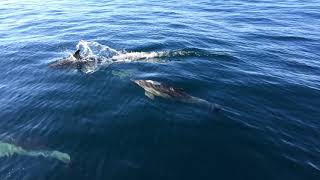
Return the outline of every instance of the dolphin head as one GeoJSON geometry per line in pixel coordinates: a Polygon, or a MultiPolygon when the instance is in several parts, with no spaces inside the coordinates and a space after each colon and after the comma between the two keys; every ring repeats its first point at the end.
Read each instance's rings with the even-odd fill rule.
{"type": "Polygon", "coordinates": [[[56,158],[56,159],[61,161],[67,164],[70,163],[71,159],[69,154],[58,151],[54,150],[56,151],[52,151],[50,154],[50,155],[52,158],[56,158]]]}
{"type": "Polygon", "coordinates": [[[133,80],[133,82],[142,87],[144,87],[142,86],[146,83],[145,82],[144,80],[133,80]]]}

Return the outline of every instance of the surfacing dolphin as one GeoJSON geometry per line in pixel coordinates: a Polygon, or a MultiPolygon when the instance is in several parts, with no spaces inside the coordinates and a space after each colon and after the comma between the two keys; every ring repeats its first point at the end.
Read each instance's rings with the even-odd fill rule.
{"type": "Polygon", "coordinates": [[[9,157],[15,154],[34,157],[39,157],[39,156],[47,158],[51,158],[56,159],[66,164],[70,162],[70,157],[68,154],[54,150],[55,151],[40,150],[36,151],[23,149],[23,148],[18,146],[0,141],[0,158],[5,157],[9,157]]]}
{"type": "Polygon", "coordinates": [[[203,99],[192,96],[188,94],[181,89],[172,87],[165,84],[163,84],[159,82],[151,80],[134,80],[132,81],[141,87],[145,90],[145,95],[149,98],[153,100],[154,100],[155,96],[156,96],[168,99],[176,100],[182,102],[194,104],[207,108],[211,111],[214,111],[221,110],[221,108],[219,105],[215,104],[203,99]]]}
{"type": "Polygon", "coordinates": [[[50,64],[49,63],[49,67],[54,68],[66,68],[75,69],[83,71],[88,71],[88,68],[93,67],[95,67],[97,62],[101,61],[98,57],[97,59],[93,58],[86,58],[85,56],[81,56],[80,51],[80,49],[77,49],[74,54],[70,55],[67,57],[60,60],[58,60],[50,64]]]}
{"type": "Polygon", "coordinates": [[[77,50],[71,55],[67,57],[53,62],[49,64],[49,67],[54,68],[59,68],[76,69],[85,73],[90,73],[94,72],[102,66],[106,66],[113,63],[127,63],[140,61],[145,62],[161,62],[158,58],[163,57],[170,55],[170,53],[166,52],[125,52],[117,51],[106,46],[94,43],[91,44],[92,48],[86,43],[80,41],[80,44],[77,45],[77,50]]]}

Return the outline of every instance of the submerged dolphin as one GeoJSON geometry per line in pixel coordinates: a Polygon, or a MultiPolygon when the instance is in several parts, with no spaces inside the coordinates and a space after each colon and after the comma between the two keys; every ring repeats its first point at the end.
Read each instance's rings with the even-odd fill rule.
{"type": "Polygon", "coordinates": [[[70,161],[70,157],[68,154],[57,151],[49,151],[41,150],[35,151],[29,150],[31,151],[26,150],[21,147],[11,144],[0,141],[0,158],[3,157],[9,157],[15,154],[28,156],[37,157],[41,156],[47,158],[51,158],[56,159],[65,163],[69,163],[70,161]]]}
{"type": "Polygon", "coordinates": [[[149,98],[153,100],[155,96],[158,96],[163,98],[175,100],[187,103],[196,104],[209,109],[213,111],[220,110],[221,108],[219,105],[211,103],[206,100],[192,96],[188,94],[181,89],[175,88],[159,82],[151,80],[133,80],[133,82],[134,82],[145,90],[145,95],[149,98]]]}
{"type": "Polygon", "coordinates": [[[133,76],[135,70],[131,69],[127,70],[112,70],[112,74],[115,76],[119,77],[121,79],[131,77],[133,76]]]}

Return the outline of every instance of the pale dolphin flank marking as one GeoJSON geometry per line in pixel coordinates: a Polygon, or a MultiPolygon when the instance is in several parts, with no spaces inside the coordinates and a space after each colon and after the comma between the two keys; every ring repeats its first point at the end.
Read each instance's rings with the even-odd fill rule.
{"type": "Polygon", "coordinates": [[[116,55],[115,55],[112,57],[113,61],[120,62],[132,62],[136,61],[143,60],[147,62],[151,59],[150,63],[151,62],[156,62],[158,61],[154,59],[164,57],[169,55],[169,53],[167,52],[126,52],[124,53],[119,53],[116,55]]]}
{"type": "Polygon", "coordinates": [[[22,155],[26,156],[37,157],[41,156],[47,158],[51,158],[56,159],[65,163],[69,163],[70,161],[70,157],[68,154],[54,150],[55,151],[37,150],[39,151],[26,150],[21,147],[11,144],[0,141],[0,158],[5,157],[9,157],[15,154],[22,155]]]}
{"type": "Polygon", "coordinates": [[[133,80],[133,82],[134,82],[145,90],[145,95],[149,98],[153,100],[156,96],[168,99],[177,100],[182,102],[196,104],[210,109],[211,110],[220,110],[221,108],[219,105],[211,103],[206,100],[192,96],[188,94],[181,89],[175,88],[161,83],[156,81],[150,80],[133,80]]]}

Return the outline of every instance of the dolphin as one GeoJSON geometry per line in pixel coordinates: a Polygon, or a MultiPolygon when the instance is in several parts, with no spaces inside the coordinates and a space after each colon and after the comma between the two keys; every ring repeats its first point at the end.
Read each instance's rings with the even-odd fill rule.
{"type": "Polygon", "coordinates": [[[112,70],[112,74],[115,76],[119,77],[120,79],[129,78],[127,77],[132,77],[134,73],[135,70],[133,69],[130,69],[126,70],[112,70]]]}
{"type": "Polygon", "coordinates": [[[73,54],[68,56],[68,57],[61,59],[49,64],[49,67],[54,68],[65,68],[76,69],[85,72],[89,72],[93,71],[90,69],[96,68],[97,64],[97,63],[101,63],[102,59],[101,58],[87,57],[85,55],[83,56],[81,55],[81,51],[82,50],[78,49],[73,54]]]}
{"type": "Polygon", "coordinates": [[[59,60],[56,61],[50,64],[49,63],[49,67],[58,68],[70,67],[77,68],[81,68],[81,64],[83,63],[81,60],[82,58],[80,54],[80,50],[76,50],[74,54],[69,56],[69,57],[59,60]]]}
{"type": "Polygon", "coordinates": [[[39,157],[39,156],[47,158],[51,158],[56,159],[64,163],[68,164],[70,161],[70,157],[68,154],[58,151],[55,150],[53,151],[40,150],[36,151],[28,150],[24,149],[21,147],[11,144],[0,141],[0,158],[5,157],[9,157],[15,154],[34,157],[39,157]]]}
{"type": "Polygon", "coordinates": [[[105,51],[109,52],[104,55],[97,53],[97,55],[93,54],[91,51],[85,50],[81,53],[81,50],[78,48],[74,53],[65,58],[57,60],[47,65],[52,68],[63,68],[76,69],[86,73],[94,72],[101,65],[108,65],[114,63],[127,63],[140,61],[149,62],[159,62],[158,58],[165,56],[166,52],[149,52],[151,53],[143,52],[118,52],[111,49],[105,51]]]}
{"type": "Polygon", "coordinates": [[[207,108],[211,111],[216,111],[221,109],[220,105],[215,104],[203,99],[196,97],[190,95],[183,91],[183,89],[171,87],[171,86],[155,81],[151,80],[131,80],[135,83],[141,87],[145,90],[145,95],[149,98],[153,100],[154,100],[155,96],[161,97],[167,99],[176,100],[181,102],[199,105],[199,106],[207,108]]]}

